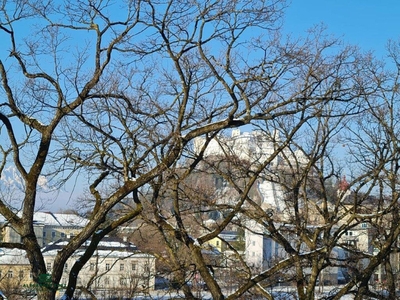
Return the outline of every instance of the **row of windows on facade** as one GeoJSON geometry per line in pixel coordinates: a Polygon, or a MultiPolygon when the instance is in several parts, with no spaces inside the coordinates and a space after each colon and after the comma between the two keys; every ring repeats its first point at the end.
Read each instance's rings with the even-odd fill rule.
{"type": "MultiPolygon", "coordinates": [[[[14,278],[14,271],[9,269],[5,275],[5,277],[10,279],[14,278]]],[[[127,279],[122,277],[120,279],[120,285],[127,285],[127,279]]],[[[20,270],[18,273],[18,277],[19,279],[23,279],[25,274],[24,275],[24,271],[20,270]]],[[[109,277],[105,277],[104,279],[104,283],[107,285],[111,284],[110,283],[110,281],[109,277]]],[[[62,283],[65,284],[66,284],[66,278],[62,278],[62,283]]],[[[121,264],[120,267],[121,270],[123,270],[125,265],[121,264]]],[[[136,267],[133,263],[132,265],[132,270],[135,270],[136,268],[136,267]]],[[[148,273],[149,269],[148,266],[145,266],[146,268],[145,272],[146,270],[148,273]]],[[[2,272],[0,269],[0,278],[2,278],[2,272]]],[[[32,274],[30,271],[29,274],[30,278],[32,278],[32,274]]]]}
{"type": "MultiPolygon", "coordinates": [[[[43,231],[43,240],[42,245],[43,247],[46,246],[49,240],[49,238],[47,238],[47,232],[45,231],[43,231]]],[[[59,235],[61,239],[65,239],[66,237],[71,238],[73,238],[75,235],[72,233],[71,233],[67,236],[64,232],[60,232],[60,235],[59,235]]],[[[58,234],[54,231],[52,231],[51,234],[51,242],[59,238],[55,236],[58,234]]],[[[22,237],[21,240],[22,242],[22,237]]]]}
{"type": "MultiPolygon", "coordinates": [[[[14,271],[10,269],[10,271],[9,269],[5,275],[6,278],[14,278],[14,271]]],[[[24,278],[25,274],[23,270],[19,270],[21,271],[18,271],[18,278],[20,279],[24,278]]],[[[0,272],[0,279],[4,277],[3,276],[1,269],[0,272]]],[[[32,274],[33,273],[29,272],[29,277],[32,278],[32,274]]]]}
{"type": "MultiPolygon", "coordinates": [[[[105,269],[106,271],[111,270],[111,269],[115,264],[106,263],[105,265],[105,269]]],[[[132,263],[130,266],[130,270],[132,271],[136,271],[137,269],[137,265],[136,263],[132,263]]],[[[90,271],[94,271],[96,268],[96,264],[94,263],[90,263],[89,268],[90,271]]],[[[119,270],[122,271],[126,270],[126,265],[121,263],[119,266],[119,270]]],[[[50,262],[46,264],[47,271],[51,271],[52,267],[52,265],[50,262]]],[[[144,266],[144,271],[149,273],[150,269],[149,267],[146,263],[144,266]]],[[[66,263],[63,270],[68,271],[68,264],[66,263]]]]}
{"type": "MultiPolygon", "coordinates": [[[[51,232],[51,237],[54,238],[56,237],[56,232],[54,231],[51,232]]],[[[61,238],[65,238],[66,236],[67,235],[63,232],[60,233],[61,238]]],[[[47,236],[47,232],[45,231],[43,231],[43,237],[45,238],[47,236]]],[[[72,232],[70,235],[70,238],[74,237],[74,235],[72,232]]]]}
{"type": "MultiPolygon", "coordinates": [[[[122,277],[117,280],[119,280],[119,285],[122,286],[127,286],[129,282],[130,283],[134,283],[137,282],[138,278],[126,278],[122,277]]],[[[106,276],[104,278],[104,285],[108,286],[109,285],[113,284],[115,285],[118,281],[115,281],[115,277],[111,282],[110,277],[106,276]]],[[[61,284],[66,285],[67,283],[67,278],[64,278],[64,276],[61,280],[61,284]]],[[[102,285],[98,283],[100,282],[95,281],[94,284],[95,288],[100,286],[102,285]]],[[[82,284],[81,279],[78,278],[78,285],[80,285],[82,284]]]]}
{"type": "MultiPolygon", "coordinates": [[[[7,278],[13,278],[14,274],[13,275],[13,270],[8,270],[7,274],[6,275],[7,278]]],[[[105,269],[106,271],[111,270],[112,266],[114,266],[109,263],[105,263],[105,269]]],[[[89,270],[94,272],[95,268],[95,264],[94,263],[90,263],[89,270]]],[[[51,271],[52,267],[52,263],[47,263],[46,267],[47,271],[51,271]]],[[[136,271],[137,269],[137,265],[133,263],[130,266],[132,271],[136,271]]],[[[120,272],[125,270],[125,264],[121,264],[120,263],[119,268],[120,272]]],[[[144,272],[149,272],[150,270],[149,266],[148,265],[144,265],[144,272]]],[[[24,276],[24,271],[20,269],[19,274],[19,278],[23,278],[24,276]]],[[[68,264],[65,264],[65,271],[69,270],[68,269],[68,264]]],[[[0,278],[2,278],[2,272],[0,269],[0,278]]],[[[32,274],[30,272],[30,278],[32,278],[32,274]]]]}

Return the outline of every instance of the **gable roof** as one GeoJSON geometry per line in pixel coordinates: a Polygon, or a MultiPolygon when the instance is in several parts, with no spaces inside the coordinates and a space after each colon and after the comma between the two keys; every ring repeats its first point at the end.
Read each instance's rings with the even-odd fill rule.
{"type": "Polygon", "coordinates": [[[84,227],[88,222],[88,220],[82,217],[75,214],[56,213],[48,212],[35,212],[34,217],[34,221],[36,224],[49,225],[47,226],[74,227],[84,227]]]}
{"type": "Polygon", "coordinates": [[[27,258],[25,250],[18,249],[14,249],[0,248],[0,263],[3,265],[28,265],[30,264],[28,258],[27,258]]]}
{"type": "MultiPolygon", "coordinates": [[[[135,253],[139,252],[137,247],[133,243],[125,242],[118,238],[114,237],[106,236],[100,242],[97,247],[97,251],[118,252],[124,252],[135,253]]],[[[55,253],[62,249],[68,244],[68,240],[64,239],[59,240],[49,244],[42,249],[42,253],[45,254],[52,255],[52,253],[55,253]]],[[[84,251],[90,244],[90,240],[87,240],[75,253],[84,251]]]]}
{"type": "MultiPolygon", "coordinates": [[[[61,213],[43,212],[39,211],[34,213],[33,222],[37,225],[51,226],[70,227],[84,227],[88,223],[87,219],[75,214],[61,213]]],[[[7,222],[3,215],[0,214],[0,223],[7,222]]],[[[21,216],[21,212],[19,212],[18,215],[21,216]]]]}

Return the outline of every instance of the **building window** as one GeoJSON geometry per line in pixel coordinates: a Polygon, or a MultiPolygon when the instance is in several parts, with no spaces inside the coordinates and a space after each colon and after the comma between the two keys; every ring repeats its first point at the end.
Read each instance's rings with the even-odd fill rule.
{"type": "Polygon", "coordinates": [[[255,246],[255,241],[252,241],[252,246],[255,246]]]}
{"type": "Polygon", "coordinates": [[[120,278],[120,284],[121,286],[125,286],[126,284],[126,279],[124,278],[120,278]]]}
{"type": "Polygon", "coordinates": [[[219,240],[216,241],[216,246],[219,246],[219,240]]]}
{"type": "Polygon", "coordinates": [[[47,263],[46,267],[47,265],[46,269],[47,267],[47,271],[51,271],[51,263],[47,263]]]}
{"type": "Polygon", "coordinates": [[[90,268],[89,266],[90,271],[94,271],[94,263],[90,263],[90,268]]]}
{"type": "Polygon", "coordinates": [[[123,271],[124,269],[124,264],[120,264],[120,271],[123,271]]]}
{"type": "Polygon", "coordinates": [[[9,270],[7,274],[7,278],[13,278],[13,271],[11,270],[9,270]]]}
{"type": "Polygon", "coordinates": [[[61,234],[61,238],[65,238],[65,233],[61,232],[60,236],[61,234]]]}
{"type": "Polygon", "coordinates": [[[25,271],[21,270],[19,272],[19,279],[22,279],[24,276],[24,272],[25,271]]]}
{"type": "Polygon", "coordinates": [[[43,237],[46,237],[46,231],[43,231],[43,237]]]}
{"type": "Polygon", "coordinates": [[[368,227],[367,222],[366,224],[365,222],[361,224],[362,229],[363,228],[367,228],[368,227]]]}
{"type": "Polygon", "coordinates": [[[355,240],[348,240],[347,243],[347,245],[351,246],[356,247],[357,243],[357,241],[355,240]]]}
{"type": "Polygon", "coordinates": [[[145,264],[144,267],[144,272],[150,272],[150,269],[148,264],[145,264]]]}
{"type": "Polygon", "coordinates": [[[136,271],[136,264],[134,263],[132,263],[131,268],[132,266],[132,271],[136,271]]]}
{"type": "Polygon", "coordinates": [[[105,277],[104,281],[105,285],[109,285],[110,283],[109,277],[105,277]]]}
{"type": "Polygon", "coordinates": [[[67,272],[68,270],[68,265],[66,262],[64,266],[64,271],[67,272]]]}
{"type": "Polygon", "coordinates": [[[55,230],[54,232],[53,230],[51,234],[53,239],[54,237],[55,239],[56,234],[55,230]]]}
{"type": "Polygon", "coordinates": [[[106,271],[110,270],[110,264],[108,263],[107,262],[105,267],[106,271]]]}

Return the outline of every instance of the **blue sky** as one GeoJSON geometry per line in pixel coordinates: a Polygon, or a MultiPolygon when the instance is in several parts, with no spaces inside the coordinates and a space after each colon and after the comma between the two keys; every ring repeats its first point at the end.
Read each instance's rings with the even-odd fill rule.
{"type": "Polygon", "coordinates": [[[379,59],[385,57],[385,47],[389,39],[396,40],[400,40],[400,0],[296,0],[292,0],[286,12],[284,28],[286,32],[291,32],[295,36],[301,36],[312,26],[323,23],[327,28],[327,32],[341,38],[348,43],[358,45],[365,50],[372,50],[379,59]]]}
{"type": "MultiPolygon", "coordinates": [[[[348,43],[358,45],[365,50],[372,50],[380,58],[385,57],[385,47],[389,39],[400,40],[400,0],[294,0],[287,0],[291,2],[286,11],[285,18],[283,26],[286,33],[292,33],[293,37],[304,36],[309,28],[322,23],[327,27],[327,33],[333,34],[348,43]]],[[[73,187],[67,192],[62,191],[58,198],[67,201],[68,197],[74,198],[75,194],[79,194],[80,190],[79,184],[72,183],[73,187]]],[[[0,59],[8,60],[8,53],[9,45],[5,46],[1,45],[1,41],[7,36],[0,34],[0,59]]],[[[28,30],[24,33],[29,33],[30,27],[24,26],[28,30]]],[[[66,205],[64,201],[61,205],[66,205]]],[[[55,205],[50,204],[55,209],[55,205]]],[[[72,200],[69,205],[73,204],[72,200]]]]}

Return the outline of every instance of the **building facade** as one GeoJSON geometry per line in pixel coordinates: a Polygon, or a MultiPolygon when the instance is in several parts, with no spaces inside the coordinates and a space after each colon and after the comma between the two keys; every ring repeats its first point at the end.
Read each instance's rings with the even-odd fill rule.
{"type": "MultiPolygon", "coordinates": [[[[78,275],[77,286],[77,293],[87,290],[101,297],[117,296],[126,297],[131,297],[137,293],[150,291],[154,289],[155,267],[155,260],[154,256],[140,252],[134,244],[121,241],[114,238],[106,237],[98,246],[94,254],[84,266],[78,275]]],[[[31,267],[26,255],[25,251],[17,249],[0,249],[0,289],[8,296],[13,296],[17,299],[18,294],[22,300],[29,294],[34,294],[38,284],[33,282],[31,271],[31,267]]],[[[49,243],[42,251],[49,275],[52,271],[54,261],[57,254],[66,244],[66,240],[61,240],[54,243],[49,243]]],[[[69,258],[64,267],[64,272],[61,279],[58,293],[62,294],[64,288],[67,284],[71,269],[73,265],[83,254],[90,241],[88,241],[69,258]]]]}
{"type": "MultiPolygon", "coordinates": [[[[82,228],[87,224],[88,220],[75,214],[74,214],[43,212],[34,212],[34,230],[39,243],[39,245],[45,246],[60,239],[68,239],[79,233],[82,228]]],[[[0,224],[2,241],[9,242],[19,243],[22,239],[17,232],[10,226],[6,225],[5,220],[0,220],[0,224]]]]}
{"type": "MultiPolygon", "coordinates": [[[[77,292],[84,290],[90,291],[101,297],[119,296],[124,297],[132,296],[136,293],[148,291],[154,289],[155,267],[155,260],[154,256],[140,252],[136,246],[121,239],[106,236],[99,244],[94,254],[81,270],[78,276],[77,292]]],[[[79,233],[86,224],[87,220],[76,215],[70,214],[61,214],[46,212],[36,212],[34,216],[34,229],[39,243],[43,246],[42,251],[48,274],[51,273],[56,255],[67,243],[70,238],[79,233]]],[[[38,283],[33,282],[30,263],[26,256],[25,250],[0,248],[0,290],[16,299],[24,299],[29,294],[34,294],[38,283]]],[[[63,275],[60,282],[60,293],[62,293],[62,288],[67,284],[70,271],[72,266],[81,256],[91,241],[86,241],[68,260],[65,265],[63,275]]],[[[20,242],[20,237],[3,219],[1,235],[4,242],[20,242]]]]}

